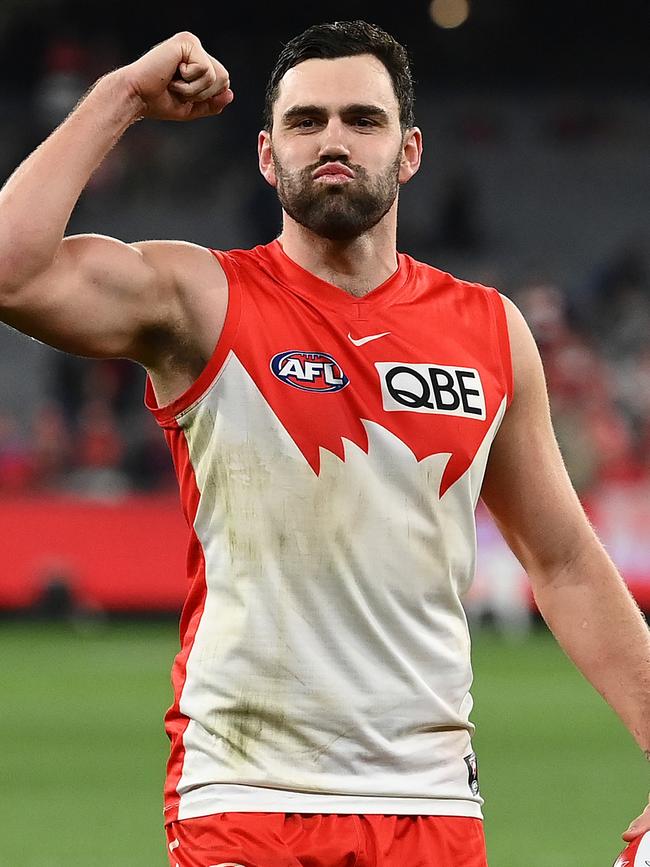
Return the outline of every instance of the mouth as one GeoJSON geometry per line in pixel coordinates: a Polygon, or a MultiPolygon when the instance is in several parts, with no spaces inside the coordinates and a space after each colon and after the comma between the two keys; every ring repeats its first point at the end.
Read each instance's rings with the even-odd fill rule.
{"type": "Polygon", "coordinates": [[[313,180],[318,181],[324,184],[336,184],[347,183],[354,179],[354,172],[348,167],[340,163],[329,163],[315,170],[312,176],[313,180]]]}

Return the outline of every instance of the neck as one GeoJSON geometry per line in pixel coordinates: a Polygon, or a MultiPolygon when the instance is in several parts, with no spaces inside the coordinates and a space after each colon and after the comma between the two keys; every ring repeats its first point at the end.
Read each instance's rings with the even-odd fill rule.
{"type": "Polygon", "coordinates": [[[369,231],[351,241],[333,241],[319,236],[297,223],[284,212],[283,231],[278,239],[285,253],[307,271],[357,297],[362,297],[384,282],[397,270],[396,233],[396,221],[392,207],[382,220],[369,231]]]}

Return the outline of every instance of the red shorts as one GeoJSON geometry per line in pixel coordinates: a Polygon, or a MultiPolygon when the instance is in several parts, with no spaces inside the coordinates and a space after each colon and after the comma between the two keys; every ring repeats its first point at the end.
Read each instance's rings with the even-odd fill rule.
{"type": "Polygon", "coordinates": [[[171,867],[487,867],[482,820],[467,817],[269,813],[244,813],[230,812],[173,822],[166,827],[171,867]]]}

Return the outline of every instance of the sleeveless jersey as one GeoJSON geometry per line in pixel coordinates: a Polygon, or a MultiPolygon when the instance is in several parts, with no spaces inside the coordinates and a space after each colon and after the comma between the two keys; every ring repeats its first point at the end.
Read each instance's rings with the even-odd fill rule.
{"type": "Polygon", "coordinates": [[[173,667],[174,702],[165,719],[171,747],[165,794],[166,821],[230,811],[453,815],[482,817],[476,760],[472,747],[470,638],[460,598],[472,582],[476,553],[475,512],[489,451],[513,390],[505,310],[496,290],[462,281],[400,253],[396,273],[360,299],[302,269],[275,242],[249,250],[213,251],[227,275],[229,296],[225,325],[209,363],[185,395],[160,408],[148,381],[146,402],[164,431],[178,476],[184,512],[191,531],[188,558],[189,591],[181,618],[181,648],[173,667]]]}

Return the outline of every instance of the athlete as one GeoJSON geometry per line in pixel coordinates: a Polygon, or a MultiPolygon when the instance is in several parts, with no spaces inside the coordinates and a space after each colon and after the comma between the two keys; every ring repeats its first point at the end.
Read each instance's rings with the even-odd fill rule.
{"type": "MultiPolygon", "coordinates": [[[[568,479],[552,432],[542,366],[532,336],[516,307],[495,290],[458,279],[396,251],[398,190],[420,167],[423,136],[414,124],[412,83],[405,50],[382,30],[360,21],[314,26],[285,45],[270,79],[259,147],[259,169],[283,205],[283,232],[268,246],[226,251],[171,241],[122,242],[106,236],[64,236],[71,211],[92,174],[131,124],[142,118],[188,120],[220,114],[234,98],[227,71],[190,32],[179,33],[99,80],[68,118],[17,168],[0,193],[0,311],[4,322],[57,348],[84,356],[130,358],[148,370],[146,402],[160,424],[172,452],[190,532],[188,597],[181,619],[181,647],[173,669],[175,700],[165,720],[172,747],[164,801],[170,863],[179,867],[286,867],[293,865],[388,867],[405,863],[439,867],[483,867],[486,863],[477,762],[472,748],[470,643],[460,598],[472,580],[475,555],[474,506],[481,495],[530,578],[539,609],[563,648],[616,712],[650,759],[650,641],[644,619],[590,526],[568,479]]],[[[649,806],[623,836],[629,841],[650,828],[649,806]]]]}

